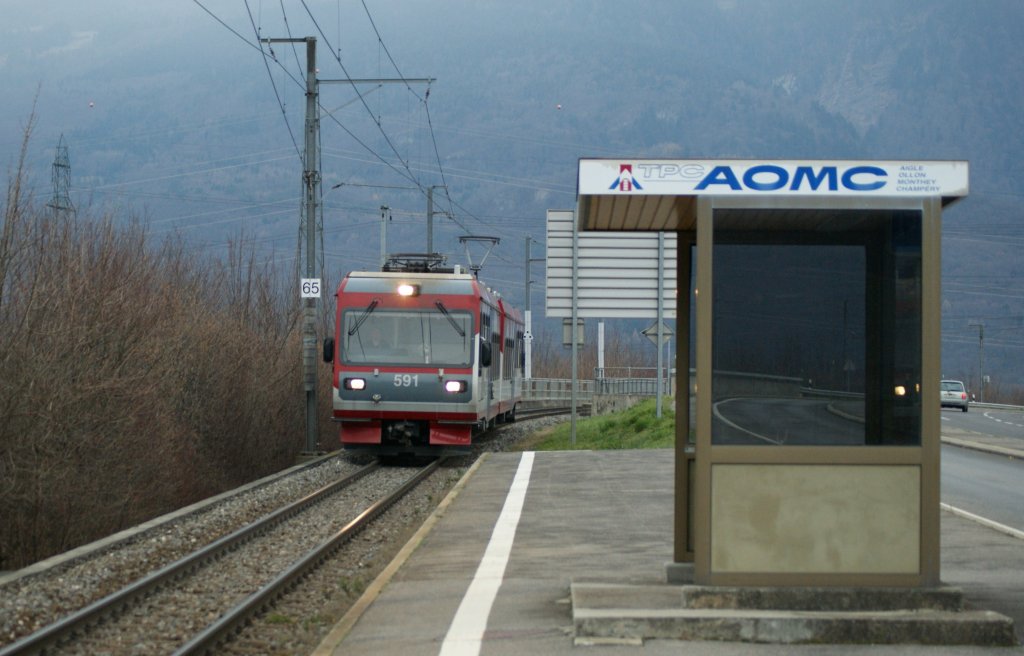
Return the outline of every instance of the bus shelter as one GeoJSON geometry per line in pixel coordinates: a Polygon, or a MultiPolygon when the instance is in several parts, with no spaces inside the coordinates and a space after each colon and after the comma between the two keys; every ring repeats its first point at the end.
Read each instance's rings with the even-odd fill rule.
{"type": "Polygon", "coordinates": [[[960,161],[799,161],[582,159],[579,163],[575,231],[648,231],[676,233],[677,405],[674,552],[668,579],[686,571],[698,585],[927,586],[939,584],[939,567],[941,216],[943,207],[968,193],[968,164],[960,161]]]}

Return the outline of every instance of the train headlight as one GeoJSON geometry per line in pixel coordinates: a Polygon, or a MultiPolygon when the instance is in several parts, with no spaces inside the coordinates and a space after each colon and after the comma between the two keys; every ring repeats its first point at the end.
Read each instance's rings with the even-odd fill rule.
{"type": "Polygon", "coordinates": [[[403,283],[397,286],[397,292],[400,296],[407,297],[418,296],[420,291],[420,287],[421,286],[407,283],[403,283]]]}
{"type": "Polygon", "coordinates": [[[359,391],[365,389],[366,385],[365,379],[361,378],[345,378],[344,381],[344,388],[346,389],[359,391]]]}
{"type": "Polygon", "coordinates": [[[446,392],[453,393],[457,393],[464,392],[466,388],[466,385],[465,381],[457,380],[449,380],[444,383],[444,388],[446,392]]]}

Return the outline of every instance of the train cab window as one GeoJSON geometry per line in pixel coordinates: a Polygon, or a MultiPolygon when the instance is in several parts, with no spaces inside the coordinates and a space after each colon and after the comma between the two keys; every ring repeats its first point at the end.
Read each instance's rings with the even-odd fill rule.
{"type": "Polygon", "coordinates": [[[363,307],[343,310],[340,355],[342,361],[349,364],[399,364],[441,366],[470,366],[472,359],[472,317],[468,312],[453,310],[404,310],[378,309],[365,315],[363,307]]]}

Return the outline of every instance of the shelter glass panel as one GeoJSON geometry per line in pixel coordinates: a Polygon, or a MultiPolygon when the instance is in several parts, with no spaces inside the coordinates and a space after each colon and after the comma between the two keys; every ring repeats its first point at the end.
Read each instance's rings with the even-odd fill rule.
{"type": "Polygon", "coordinates": [[[712,442],[721,445],[920,445],[921,299],[921,214],[907,211],[721,210],[715,212],[713,310],[712,442]],[[747,226],[760,224],[771,228],[750,230],[747,226]]]}

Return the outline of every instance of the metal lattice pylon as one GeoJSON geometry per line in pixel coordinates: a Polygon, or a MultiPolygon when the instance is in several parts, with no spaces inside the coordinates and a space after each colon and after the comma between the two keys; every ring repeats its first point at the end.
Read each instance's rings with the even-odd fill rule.
{"type": "Polygon", "coordinates": [[[53,199],[47,206],[53,209],[54,215],[58,217],[64,213],[70,213],[74,216],[75,210],[69,195],[70,181],[70,166],[68,150],[61,133],[56,150],[55,158],[52,167],[53,199]]]}

